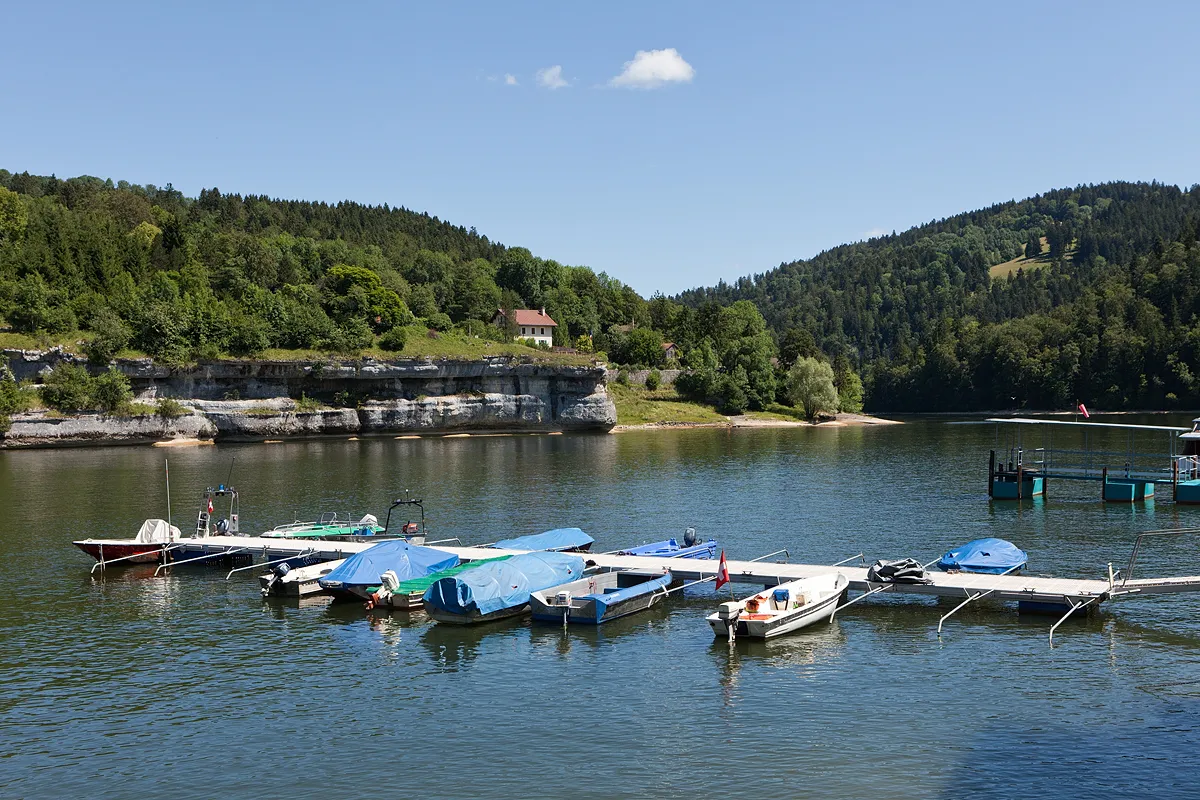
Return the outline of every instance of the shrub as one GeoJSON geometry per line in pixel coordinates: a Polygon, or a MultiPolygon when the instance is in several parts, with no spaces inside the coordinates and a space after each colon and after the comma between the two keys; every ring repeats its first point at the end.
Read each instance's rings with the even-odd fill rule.
{"type": "Polygon", "coordinates": [[[404,348],[407,341],[407,329],[400,327],[395,327],[383,334],[379,340],[379,345],[381,349],[391,352],[401,352],[404,348]]]}
{"type": "Polygon", "coordinates": [[[629,378],[628,371],[624,369],[620,369],[617,374],[615,381],[618,385],[627,386],[629,383],[629,378]]]}
{"type": "Polygon", "coordinates": [[[357,353],[372,344],[374,340],[374,336],[370,328],[362,318],[352,317],[337,329],[329,344],[329,349],[343,353],[357,353]]]}
{"type": "Polygon", "coordinates": [[[107,414],[112,414],[129,404],[133,397],[128,377],[114,368],[111,368],[104,373],[91,379],[90,396],[92,406],[107,414]]]}
{"type": "Polygon", "coordinates": [[[156,415],[164,420],[173,420],[188,414],[188,409],[173,398],[165,397],[160,397],[157,402],[155,411],[156,415]]]}
{"type": "Polygon", "coordinates": [[[104,309],[95,315],[91,324],[92,336],[85,340],[83,349],[90,363],[100,366],[107,365],[116,355],[121,350],[128,346],[133,336],[133,331],[116,313],[108,309],[104,309]]]}
{"type": "Polygon", "coordinates": [[[308,397],[302,392],[301,398],[295,401],[295,413],[309,413],[321,410],[325,406],[319,401],[308,397]]]}
{"type": "Polygon", "coordinates": [[[428,327],[441,332],[449,331],[452,328],[453,324],[449,316],[441,311],[428,316],[427,321],[428,327]]]}
{"type": "Polygon", "coordinates": [[[46,376],[41,390],[42,400],[50,408],[65,412],[75,412],[84,410],[90,406],[91,378],[84,367],[67,363],[61,363],[46,376]]]}
{"type": "Polygon", "coordinates": [[[24,399],[21,394],[21,390],[16,381],[5,360],[0,360],[0,433],[6,432],[11,426],[10,416],[24,408],[24,399]]]}
{"type": "Polygon", "coordinates": [[[659,388],[661,381],[661,373],[656,369],[651,369],[647,375],[645,381],[645,385],[647,389],[653,391],[659,388]]]}

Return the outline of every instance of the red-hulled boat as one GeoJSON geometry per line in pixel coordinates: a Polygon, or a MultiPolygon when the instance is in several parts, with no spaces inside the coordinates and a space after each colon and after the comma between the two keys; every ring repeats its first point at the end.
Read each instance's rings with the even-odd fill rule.
{"type": "Polygon", "coordinates": [[[130,539],[89,539],[72,542],[73,544],[98,561],[108,562],[120,560],[130,563],[151,563],[160,561],[167,548],[183,539],[180,530],[163,519],[148,519],[143,523],[136,536],[130,539]]]}

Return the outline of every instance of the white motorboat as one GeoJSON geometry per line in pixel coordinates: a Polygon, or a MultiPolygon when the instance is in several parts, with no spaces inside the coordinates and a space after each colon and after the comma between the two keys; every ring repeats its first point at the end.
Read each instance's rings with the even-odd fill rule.
{"type": "Polygon", "coordinates": [[[708,616],[707,620],[716,636],[728,636],[732,641],[737,635],[755,638],[770,638],[800,629],[820,620],[830,618],[837,607],[839,599],[848,587],[848,579],[840,572],[831,573],[795,580],[772,587],[743,600],[722,603],[717,612],[708,616]]]}

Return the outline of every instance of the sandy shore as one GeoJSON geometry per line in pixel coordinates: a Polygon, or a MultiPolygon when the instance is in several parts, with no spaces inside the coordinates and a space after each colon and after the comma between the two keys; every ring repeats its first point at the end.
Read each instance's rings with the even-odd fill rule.
{"type": "Polygon", "coordinates": [[[902,422],[861,414],[838,414],[833,418],[814,423],[796,420],[769,419],[739,416],[726,418],[726,422],[698,423],[652,423],[637,425],[617,425],[612,429],[614,433],[648,430],[672,430],[702,428],[821,428],[903,424],[902,422]]]}

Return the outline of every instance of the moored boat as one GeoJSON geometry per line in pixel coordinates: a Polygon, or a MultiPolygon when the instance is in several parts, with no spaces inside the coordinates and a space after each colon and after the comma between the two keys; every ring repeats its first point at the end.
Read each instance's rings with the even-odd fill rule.
{"type": "Polygon", "coordinates": [[[74,545],[100,562],[118,561],[130,564],[157,562],[169,556],[171,549],[178,544],[182,537],[180,529],[161,519],[146,519],[136,535],[129,539],[87,539],[73,542],[74,545]]]}
{"type": "Polygon", "coordinates": [[[509,559],[486,564],[434,582],[423,596],[425,611],[438,622],[461,624],[476,624],[513,617],[528,612],[530,593],[551,588],[577,580],[584,573],[585,563],[581,556],[552,552],[531,552],[514,556],[509,559]]]}
{"type": "Polygon", "coordinates": [[[304,559],[294,560],[290,559],[275,565],[267,572],[259,576],[260,587],[263,597],[304,597],[324,593],[318,581],[344,563],[343,559],[307,565],[295,566],[293,562],[302,563],[304,559]]]}
{"type": "Polygon", "coordinates": [[[382,575],[390,571],[400,580],[425,576],[458,565],[458,559],[456,555],[432,548],[414,545],[402,539],[381,542],[346,559],[342,564],[318,579],[318,583],[324,591],[333,595],[335,599],[348,600],[352,599],[369,600],[371,592],[380,585],[382,575]]]}
{"type": "Polygon", "coordinates": [[[718,545],[717,540],[713,539],[691,545],[681,544],[674,538],[617,551],[616,555],[660,556],[658,557],[701,559],[713,559],[717,557],[718,545]]]}
{"type": "Polygon", "coordinates": [[[557,552],[587,552],[595,540],[579,528],[558,528],[541,533],[498,541],[488,546],[498,549],[557,552]]]}
{"type": "Polygon", "coordinates": [[[349,516],[339,516],[337,512],[326,512],[317,521],[303,522],[295,522],[278,526],[261,534],[260,538],[305,539],[332,541],[364,541],[383,540],[386,536],[385,529],[379,525],[377,517],[371,514],[366,514],[356,522],[349,516]]]}
{"type": "Polygon", "coordinates": [[[991,574],[1005,574],[1018,572],[1028,561],[1027,553],[1006,540],[995,538],[983,538],[969,542],[944,554],[937,565],[941,570],[991,574]]]}
{"type": "Polygon", "coordinates": [[[473,560],[426,576],[401,581],[395,573],[385,572],[381,577],[381,585],[371,593],[367,608],[386,607],[399,610],[414,611],[424,607],[424,594],[433,583],[440,579],[457,575],[469,569],[473,569],[484,564],[509,559],[513,557],[506,555],[493,558],[473,560]]]}
{"type": "Polygon", "coordinates": [[[529,603],[533,619],[541,621],[589,624],[596,625],[648,609],[668,596],[667,591],[674,579],[670,572],[645,572],[633,570],[621,570],[597,573],[551,589],[531,592],[529,603]]]}
{"type": "Polygon", "coordinates": [[[731,640],[737,636],[756,638],[770,638],[800,629],[822,619],[830,618],[836,609],[839,598],[848,586],[848,578],[838,571],[779,584],[742,600],[722,603],[717,612],[708,616],[707,621],[716,636],[728,636],[731,640]]]}
{"type": "Polygon", "coordinates": [[[628,555],[651,556],[678,558],[713,559],[717,558],[718,544],[714,538],[703,542],[699,541],[695,527],[688,527],[684,532],[682,544],[673,537],[668,539],[618,551],[616,555],[628,555]]]}

